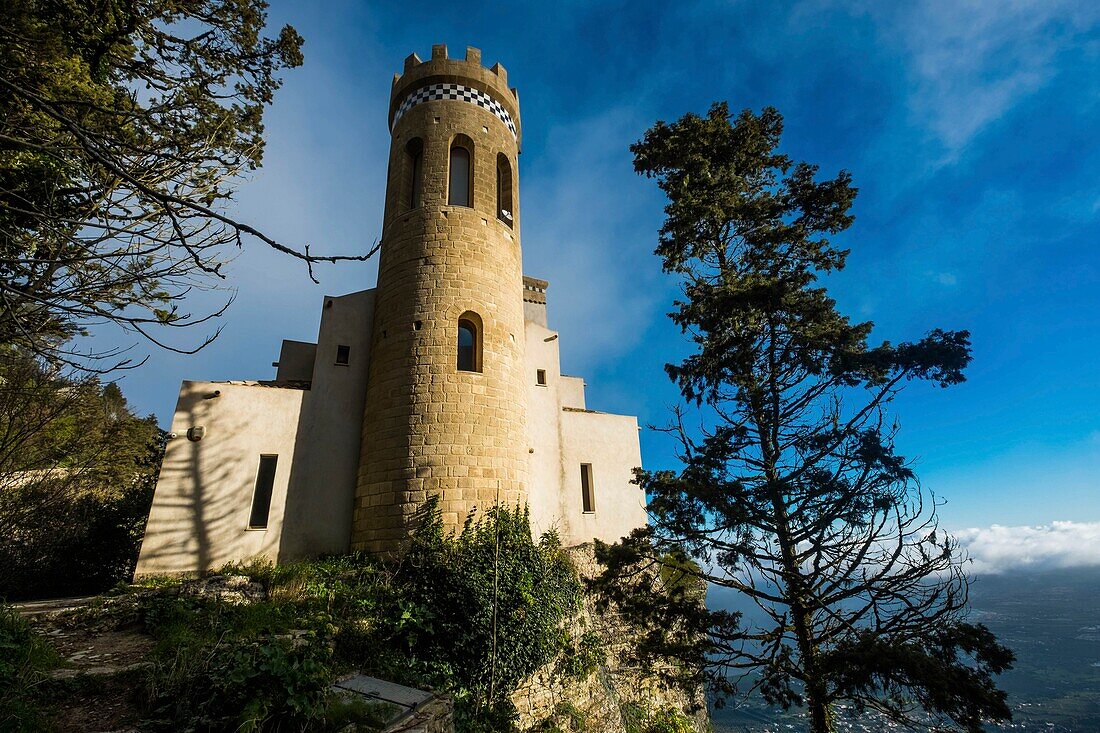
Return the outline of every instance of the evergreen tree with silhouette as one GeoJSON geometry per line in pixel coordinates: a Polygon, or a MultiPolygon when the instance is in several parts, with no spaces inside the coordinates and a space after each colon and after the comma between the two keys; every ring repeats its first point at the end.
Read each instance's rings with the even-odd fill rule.
{"type": "Polygon", "coordinates": [[[954,540],[938,527],[936,499],[920,487],[910,463],[893,448],[898,427],[887,411],[902,387],[917,379],[945,388],[960,383],[971,357],[969,333],[936,329],[914,342],[873,342],[871,322],[853,322],[840,312],[818,279],[843,269],[848,252],[831,241],[854,222],[850,209],[857,193],[847,172],[819,181],[817,167],[778,153],[783,118],[772,108],[732,116],[726,104],[715,104],[706,116],[689,114],[670,124],[658,122],[632,147],[636,172],[655,179],[669,201],[656,252],[683,289],[670,317],[692,339],[693,354],[665,368],[684,396],[669,430],[680,441],[681,470],[638,471],[637,480],[649,497],[650,525],[617,545],[598,548],[608,568],[600,584],[623,611],[649,624],[643,657],[677,657],[699,671],[719,694],[756,689],[771,704],[804,709],[812,733],[835,731],[839,714],[884,719],[919,729],[981,731],[983,722],[1011,719],[1005,696],[993,678],[1010,667],[1014,656],[982,625],[968,621],[966,560],[954,540]],[[702,608],[697,593],[653,594],[644,586],[674,573],[741,593],[758,606],[765,621],[749,624],[732,612],[702,608]],[[660,564],[661,574],[634,572],[644,563],[660,564]]]}

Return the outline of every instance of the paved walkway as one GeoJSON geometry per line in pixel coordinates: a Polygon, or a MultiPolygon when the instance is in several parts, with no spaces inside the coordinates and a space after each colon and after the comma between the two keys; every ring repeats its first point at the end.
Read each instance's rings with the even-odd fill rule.
{"type": "Polygon", "coordinates": [[[96,596],[79,597],[18,602],[11,604],[18,614],[26,617],[49,613],[71,610],[88,605],[96,596]]]}

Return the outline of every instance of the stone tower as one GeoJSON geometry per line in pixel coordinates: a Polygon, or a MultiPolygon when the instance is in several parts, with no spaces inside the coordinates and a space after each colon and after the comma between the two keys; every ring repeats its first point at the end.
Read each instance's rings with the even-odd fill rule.
{"type": "Polygon", "coordinates": [[[468,47],[465,60],[448,59],[446,46],[438,45],[424,63],[413,53],[393,82],[388,114],[392,136],[352,536],[352,549],[383,551],[393,549],[406,535],[408,521],[429,495],[439,494],[445,524],[459,528],[470,511],[525,502],[528,464],[522,270],[519,231],[517,159],[520,140],[518,98],[502,66],[482,67],[479,50],[468,47]]]}

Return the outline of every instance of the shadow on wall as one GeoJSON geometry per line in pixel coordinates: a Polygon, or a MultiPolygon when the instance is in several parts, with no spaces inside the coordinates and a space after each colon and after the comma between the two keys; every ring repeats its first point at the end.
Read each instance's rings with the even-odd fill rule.
{"type": "Polygon", "coordinates": [[[228,562],[265,554],[274,561],[282,519],[286,484],[302,392],[258,386],[184,382],[171,430],[178,436],[168,443],[138,564],[136,575],[199,571],[214,568],[228,562]],[[276,479],[266,528],[251,530],[248,526],[260,455],[274,454],[283,458],[276,466],[276,479]],[[199,441],[188,438],[188,428],[203,427],[206,431],[199,441]]]}
{"type": "Polygon", "coordinates": [[[296,560],[316,555],[347,552],[350,546],[353,513],[360,459],[365,397],[370,360],[375,291],[367,290],[340,296],[326,296],[310,377],[311,387],[302,396],[296,431],[301,438],[294,447],[278,554],[278,561],[296,560]]]}
{"type": "Polygon", "coordinates": [[[192,394],[185,405],[182,393],[173,429],[183,427],[167,448],[138,568],[140,574],[147,564],[153,573],[161,569],[201,570],[210,568],[215,558],[212,536],[213,528],[230,521],[237,509],[232,500],[233,492],[215,492],[208,489],[230,480],[239,470],[240,458],[227,455],[217,455],[214,442],[194,441],[187,436],[187,427],[203,426],[209,416],[209,409],[204,409],[206,400],[192,394]],[[179,425],[181,414],[186,427],[179,425]]]}

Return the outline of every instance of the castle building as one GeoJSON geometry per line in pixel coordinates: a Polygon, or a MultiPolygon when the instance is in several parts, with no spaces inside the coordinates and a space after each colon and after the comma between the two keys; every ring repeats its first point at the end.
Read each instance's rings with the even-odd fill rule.
{"type": "Polygon", "coordinates": [[[547,282],[522,275],[518,161],[522,133],[517,93],[502,66],[483,67],[478,49],[467,48],[465,60],[448,59],[446,46],[434,46],[428,62],[411,54],[393,83],[389,109],[391,140],[377,288],[323,299],[317,343],[283,341],[274,381],[183,382],[137,568],[138,575],[202,570],[261,555],[277,562],[351,550],[393,552],[407,536],[415,514],[430,495],[438,496],[445,525],[458,529],[469,515],[500,505],[528,505],[535,533],[555,529],[567,546],[599,538],[611,542],[646,522],[644,493],[630,481],[641,462],[637,418],[587,410],[583,379],[560,373],[558,333],[547,325],[547,282]]]}

